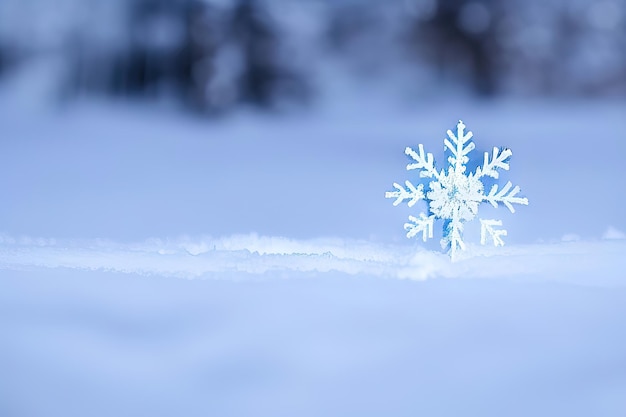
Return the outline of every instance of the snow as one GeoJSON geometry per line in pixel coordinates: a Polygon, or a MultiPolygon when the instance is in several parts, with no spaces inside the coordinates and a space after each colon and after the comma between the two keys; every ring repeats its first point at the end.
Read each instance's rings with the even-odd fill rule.
{"type": "Polygon", "coordinates": [[[626,239],[626,233],[623,232],[611,226],[609,226],[609,228],[605,231],[603,235],[603,239],[626,239]]]}
{"type": "MultiPolygon", "coordinates": [[[[393,105],[370,95],[330,97],[331,103],[309,112],[267,115],[244,111],[227,118],[206,121],[178,113],[176,107],[94,102],[69,103],[59,108],[14,106],[9,93],[0,96],[0,196],[0,370],[0,416],[123,416],[146,415],[364,416],[469,415],[492,416],[623,416],[626,412],[626,324],[624,178],[623,104],[618,102],[415,102],[393,105]],[[514,214],[500,212],[509,232],[505,248],[472,245],[453,263],[432,242],[408,241],[399,227],[412,208],[391,206],[382,193],[404,173],[406,145],[422,143],[430,150],[441,146],[442,131],[461,116],[480,135],[479,152],[501,145],[515,149],[515,170],[500,173],[502,180],[522,184],[531,204],[514,214]]],[[[467,224],[468,242],[478,242],[480,225],[467,224]]]]}
{"type": "Polygon", "coordinates": [[[502,280],[430,280],[422,282],[391,280],[328,273],[302,279],[267,278],[261,281],[187,280],[113,273],[50,269],[37,271],[5,271],[2,275],[0,364],[2,368],[0,407],[5,415],[51,416],[214,415],[301,416],[391,415],[572,416],[622,416],[626,408],[623,393],[626,388],[624,368],[626,295],[625,289],[502,280]]]}
{"type": "Polygon", "coordinates": [[[3,237],[0,246],[0,268],[6,270],[36,269],[76,269],[90,271],[107,271],[150,276],[162,276],[189,279],[256,279],[276,276],[307,277],[313,274],[335,272],[349,275],[401,279],[423,280],[437,278],[493,278],[531,281],[539,278],[544,281],[594,286],[620,287],[626,285],[623,274],[626,263],[622,256],[626,248],[626,239],[610,236],[603,241],[588,242],[578,241],[511,246],[506,248],[487,248],[471,245],[451,263],[445,255],[419,247],[335,238],[303,240],[253,235],[240,235],[220,238],[184,238],[165,240],[152,239],[144,242],[124,243],[101,240],[58,241],[43,239],[3,237]]]}

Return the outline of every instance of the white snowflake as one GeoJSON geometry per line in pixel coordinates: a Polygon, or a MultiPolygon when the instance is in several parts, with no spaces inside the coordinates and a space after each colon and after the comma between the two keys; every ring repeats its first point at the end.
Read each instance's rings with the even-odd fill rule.
{"type": "MultiPolygon", "coordinates": [[[[429,215],[420,212],[419,217],[409,216],[409,222],[404,225],[408,238],[416,237],[420,232],[424,241],[433,237],[434,219],[444,219],[444,237],[441,242],[443,248],[449,248],[450,255],[454,259],[458,250],[465,250],[465,244],[462,237],[464,223],[472,220],[477,216],[480,204],[486,201],[496,208],[501,202],[514,214],[513,204],[529,205],[527,198],[519,197],[520,188],[508,182],[500,190],[498,184],[494,184],[486,195],[484,177],[499,178],[499,169],[509,170],[509,160],[512,154],[511,150],[494,148],[491,156],[485,151],[483,165],[478,167],[475,172],[466,173],[469,160],[468,154],[475,149],[472,132],[465,132],[465,125],[460,120],[456,128],[457,132],[447,131],[448,138],[444,139],[444,148],[450,151],[448,170],[437,171],[432,153],[425,153],[423,145],[419,144],[417,152],[408,146],[405,152],[414,162],[407,165],[407,170],[420,169],[420,177],[433,179],[428,185],[429,191],[425,193],[423,184],[415,185],[407,180],[404,187],[397,183],[392,184],[397,191],[386,192],[385,198],[395,198],[394,207],[407,199],[409,208],[422,199],[429,204],[429,215]]],[[[481,244],[485,244],[489,237],[495,246],[505,245],[502,237],[507,235],[507,231],[500,228],[502,224],[501,220],[479,219],[481,223],[481,244]]]]}

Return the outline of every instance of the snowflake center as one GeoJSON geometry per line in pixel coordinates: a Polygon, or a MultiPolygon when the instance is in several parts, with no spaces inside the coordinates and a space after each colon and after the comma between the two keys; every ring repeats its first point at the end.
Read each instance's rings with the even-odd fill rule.
{"type": "Polygon", "coordinates": [[[482,200],[483,185],[481,181],[473,176],[467,176],[460,172],[452,171],[442,177],[440,181],[431,183],[431,191],[427,194],[430,200],[430,208],[432,213],[443,219],[451,219],[458,215],[462,221],[468,221],[473,219],[477,215],[479,205],[482,200]]]}
{"type": "Polygon", "coordinates": [[[480,199],[480,197],[475,194],[475,192],[482,189],[482,182],[472,177],[472,178],[456,172],[449,176],[452,182],[445,182],[442,184],[448,193],[448,197],[456,203],[460,205],[468,202],[469,201],[475,201],[477,197],[480,199]]]}
{"type": "Polygon", "coordinates": [[[462,197],[459,196],[459,189],[456,184],[453,184],[450,188],[446,188],[448,195],[449,200],[454,200],[460,202],[462,201],[462,197]]]}

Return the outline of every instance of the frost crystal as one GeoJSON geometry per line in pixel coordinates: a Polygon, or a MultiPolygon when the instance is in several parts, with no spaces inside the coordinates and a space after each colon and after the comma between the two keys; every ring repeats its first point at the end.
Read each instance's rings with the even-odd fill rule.
{"type": "MultiPolygon", "coordinates": [[[[499,169],[509,170],[509,160],[512,154],[511,150],[494,148],[492,154],[485,152],[483,164],[473,172],[466,173],[469,160],[468,154],[475,148],[472,131],[465,132],[465,125],[460,120],[456,128],[457,132],[447,131],[448,138],[444,139],[444,147],[452,154],[448,157],[449,167],[445,170],[437,171],[432,153],[425,153],[423,145],[419,144],[417,150],[407,147],[405,152],[414,162],[407,165],[407,170],[419,170],[420,178],[430,178],[429,191],[425,192],[423,184],[415,185],[407,180],[404,186],[394,182],[395,191],[386,192],[385,197],[396,199],[392,205],[396,206],[406,200],[410,208],[422,199],[429,204],[429,215],[420,212],[419,217],[409,216],[409,222],[404,225],[408,239],[421,234],[424,241],[433,237],[434,219],[444,219],[444,236],[441,242],[443,247],[449,249],[450,256],[454,258],[458,250],[465,250],[465,244],[462,237],[464,223],[472,220],[477,216],[480,204],[486,201],[496,208],[502,203],[514,214],[513,204],[529,205],[527,198],[519,197],[520,188],[508,182],[500,189],[497,183],[493,185],[488,193],[485,193],[485,177],[499,179],[499,169]]],[[[502,224],[501,220],[479,219],[481,223],[481,244],[485,244],[489,239],[496,246],[505,245],[502,237],[507,235],[507,231],[501,228],[502,224]]]]}

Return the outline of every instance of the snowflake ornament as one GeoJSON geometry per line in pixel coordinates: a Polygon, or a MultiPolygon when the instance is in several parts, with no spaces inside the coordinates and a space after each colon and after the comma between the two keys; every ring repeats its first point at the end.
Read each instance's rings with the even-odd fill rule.
{"type": "MultiPolygon", "coordinates": [[[[444,139],[444,148],[452,154],[448,157],[449,167],[445,170],[437,171],[432,153],[425,153],[423,145],[418,145],[417,151],[407,146],[405,152],[414,162],[407,165],[407,170],[420,170],[420,177],[433,179],[428,185],[429,189],[426,193],[423,184],[415,185],[407,180],[404,186],[394,182],[395,191],[386,192],[385,197],[396,199],[392,205],[396,206],[406,200],[410,208],[421,200],[425,200],[429,207],[429,215],[420,212],[419,217],[409,216],[409,222],[404,225],[408,238],[414,237],[421,233],[424,241],[433,237],[434,220],[439,219],[444,220],[444,236],[441,242],[443,248],[448,248],[450,255],[454,260],[458,250],[465,250],[465,244],[462,237],[465,222],[472,221],[478,214],[480,203],[487,202],[494,207],[504,204],[511,212],[515,212],[513,204],[529,205],[527,198],[519,197],[520,188],[508,182],[500,189],[497,183],[493,185],[488,193],[484,193],[486,176],[498,180],[500,169],[508,170],[512,150],[494,148],[492,154],[485,152],[482,166],[477,167],[475,172],[467,172],[468,154],[476,147],[471,140],[473,136],[472,131],[465,132],[465,125],[460,120],[456,127],[456,134],[449,130],[447,132],[448,138],[444,139]]],[[[490,220],[479,219],[481,223],[481,244],[485,245],[488,239],[496,246],[505,245],[502,237],[507,235],[507,231],[501,228],[502,224],[500,220],[490,220]]]]}

